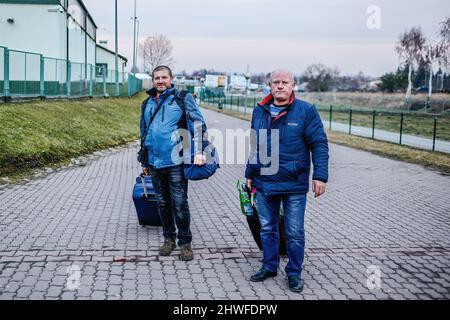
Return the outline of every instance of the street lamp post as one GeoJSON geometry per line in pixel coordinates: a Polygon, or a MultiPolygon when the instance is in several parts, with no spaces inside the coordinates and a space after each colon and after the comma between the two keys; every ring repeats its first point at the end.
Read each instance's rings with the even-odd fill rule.
{"type": "Polygon", "coordinates": [[[249,83],[249,79],[250,81],[251,75],[250,73],[247,68],[247,73],[245,75],[246,82],[245,99],[245,103],[244,114],[248,113],[247,112],[248,93],[249,83]]]}
{"type": "Polygon", "coordinates": [[[133,45],[133,74],[135,74],[136,62],[136,23],[137,19],[136,14],[136,0],[134,2],[134,15],[132,19],[134,20],[133,26],[134,28],[133,45]]]}
{"type": "Polygon", "coordinates": [[[138,57],[139,41],[139,37],[140,23],[139,19],[136,19],[137,25],[137,34],[136,39],[135,56],[135,70],[138,63],[138,57]]]}

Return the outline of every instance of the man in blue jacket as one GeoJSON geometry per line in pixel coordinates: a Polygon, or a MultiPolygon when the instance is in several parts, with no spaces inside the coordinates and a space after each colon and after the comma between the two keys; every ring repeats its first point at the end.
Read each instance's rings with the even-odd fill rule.
{"type": "Polygon", "coordinates": [[[288,261],[285,271],[288,277],[289,288],[295,292],[302,292],[304,283],[301,276],[305,244],[304,217],[306,202],[306,195],[309,189],[309,180],[311,157],[313,165],[312,188],[315,197],[322,195],[325,191],[328,175],[328,143],[321,119],[315,107],[304,101],[295,98],[294,92],[295,82],[291,71],[279,70],[271,74],[270,85],[271,93],[260,103],[254,108],[251,124],[254,133],[251,145],[251,151],[245,174],[248,186],[256,188],[256,204],[261,225],[260,231],[263,253],[263,263],[262,268],[251,276],[250,280],[254,282],[262,281],[269,277],[276,277],[279,264],[279,231],[280,205],[283,205],[288,261]]]}
{"type": "MultiPolygon", "coordinates": [[[[150,96],[143,102],[140,123],[141,140],[145,135],[144,145],[148,154],[148,163],[142,163],[144,173],[151,175],[163,229],[164,242],[159,250],[159,255],[168,256],[176,246],[174,239],[178,238],[178,244],[181,249],[180,259],[184,261],[193,260],[193,253],[191,244],[192,238],[190,227],[190,213],[188,203],[188,182],[184,175],[183,168],[183,157],[179,153],[182,135],[179,130],[186,127],[185,113],[189,113],[190,119],[195,122],[194,135],[199,135],[198,127],[206,128],[202,114],[192,95],[188,93],[183,99],[185,111],[178,105],[176,97],[178,91],[172,83],[172,72],[168,66],[158,66],[152,71],[153,88],[147,92],[150,96]],[[178,227],[178,235],[175,228],[178,227]]],[[[195,156],[194,163],[201,166],[205,163],[205,159],[200,152],[195,156]]]]}

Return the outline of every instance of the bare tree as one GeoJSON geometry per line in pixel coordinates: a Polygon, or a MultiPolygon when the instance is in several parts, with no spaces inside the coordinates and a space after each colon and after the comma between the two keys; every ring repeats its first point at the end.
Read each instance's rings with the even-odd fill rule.
{"type": "Polygon", "coordinates": [[[412,87],[412,79],[411,79],[413,67],[418,64],[419,64],[422,57],[422,53],[424,45],[426,41],[425,37],[421,31],[420,27],[414,27],[410,30],[400,35],[399,40],[397,44],[396,50],[399,56],[403,63],[408,65],[408,87],[406,92],[405,99],[408,105],[408,110],[410,105],[410,99],[412,87]]]}
{"type": "Polygon", "coordinates": [[[428,96],[427,99],[427,107],[429,106],[429,102],[431,98],[432,92],[432,85],[433,73],[436,68],[439,64],[439,61],[443,52],[441,43],[433,43],[430,41],[425,45],[423,49],[421,58],[424,64],[428,66],[429,72],[428,96]]]}
{"type": "Polygon", "coordinates": [[[162,35],[157,36],[150,36],[145,39],[144,43],[139,45],[139,53],[143,60],[144,68],[146,72],[151,72],[156,66],[163,65],[171,66],[176,62],[172,56],[172,51],[173,47],[170,41],[166,36],[162,35]]]}
{"type": "Polygon", "coordinates": [[[450,16],[443,20],[440,24],[440,29],[438,35],[440,39],[439,43],[441,54],[438,60],[439,67],[441,68],[441,91],[443,90],[445,70],[446,72],[449,68],[450,64],[450,16]]]}
{"type": "Polygon", "coordinates": [[[332,82],[332,71],[328,67],[321,63],[316,64],[308,65],[302,75],[303,80],[308,82],[307,88],[311,91],[316,91],[320,92],[324,91],[328,91],[329,87],[332,82]]]}
{"type": "Polygon", "coordinates": [[[340,74],[340,70],[338,66],[336,64],[334,67],[330,68],[330,72],[332,80],[333,86],[333,102],[336,102],[336,95],[338,80],[340,74]]]}

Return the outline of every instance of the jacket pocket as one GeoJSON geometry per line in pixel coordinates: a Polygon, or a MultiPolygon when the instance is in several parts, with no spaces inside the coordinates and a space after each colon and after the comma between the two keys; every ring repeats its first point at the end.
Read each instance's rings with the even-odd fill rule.
{"type": "Polygon", "coordinates": [[[273,174],[265,175],[263,179],[265,181],[270,181],[274,182],[281,181],[289,181],[296,180],[298,179],[298,175],[296,167],[296,162],[294,161],[290,161],[288,162],[279,164],[278,168],[266,168],[271,171],[275,171],[273,174]]]}
{"type": "Polygon", "coordinates": [[[310,168],[310,164],[305,161],[300,160],[296,160],[294,163],[295,169],[296,174],[299,175],[306,172],[309,172],[310,168]]]}

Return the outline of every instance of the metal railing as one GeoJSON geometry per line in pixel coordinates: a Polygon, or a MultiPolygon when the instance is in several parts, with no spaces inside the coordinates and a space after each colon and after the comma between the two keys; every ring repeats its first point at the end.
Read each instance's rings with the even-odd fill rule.
{"type": "Polygon", "coordinates": [[[41,54],[11,49],[0,45],[0,96],[5,100],[15,97],[98,97],[121,96],[132,96],[142,90],[142,80],[138,79],[130,74],[123,72],[119,72],[118,86],[119,90],[116,89],[115,70],[109,70],[89,64],[74,62],[68,60],[46,57],[41,54]]]}

